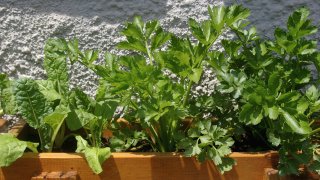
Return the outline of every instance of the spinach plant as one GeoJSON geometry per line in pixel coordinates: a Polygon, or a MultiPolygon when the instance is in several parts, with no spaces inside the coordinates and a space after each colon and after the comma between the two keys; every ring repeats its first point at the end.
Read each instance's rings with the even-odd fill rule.
{"type": "MultiPolygon", "coordinates": [[[[104,129],[107,125],[107,120],[112,119],[115,110],[117,106],[117,101],[108,100],[104,92],[98,92],[95,101],[78,88],[70,90],[67,63],[67,59],[73,60],[73,56],[68,50],[68,45],[72,42],[68,42],[62,39],[49,39],[46,44],[45,51],[44,67],[47,73],[48,78],[45,80],[21,79],[15,80],[11,87],[9,79],[4,75],[1,75],[1,94],[12,92],[8,90],[14,89],[15,101],[17,112],[21,114],[29,126],[37,130],[39,137],[41,151],[50,152],[54,149],[60,149],[64,141],[71,136],[76,136],[78,144],[77,152],[83,152],[91,167],[96,174],[102,172],[101,163],[110,156],[110,148],[102,148],[101,135],[104,129]],[[71,131],[75,131],[84,128],[87,135],[84,139],[79,135],[72,133],[66,136],[65,131],[67,127],[71,131]],[[89,145],[85,139],[91,140],[89,145]]],[[[4,145],[2,149],[5,152],[1,154],[1,166],[7,166],[15,160],[20,157],[27,147],[33,151],[37,152],[36,144],[19,140],[7,134],[0,135],[3,140],[4,145]],[[14,146],[20,147],[11,152],[10,148],[14,146]]],[[[1,105],[7,105],[7,103],[1,105]]]]}

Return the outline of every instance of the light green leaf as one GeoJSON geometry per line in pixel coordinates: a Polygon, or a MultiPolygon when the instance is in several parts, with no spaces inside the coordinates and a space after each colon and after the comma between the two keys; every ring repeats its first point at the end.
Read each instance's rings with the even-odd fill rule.
{"type": "Polygon", "coordinates": [[[73,131],[81,128],[88,124],[90,121],[96,118],[96,116],[81,109],[77,109],[75,110],[70,112],[66,120],[68,128],[73,131]]]}
{"type": "Polygon", "coordinates": [[[118,106],[118,102],[114,101],[107,101],[103,102],[100,102],[96,103],[94,115],[102,117],[104,119],[108,119],[108,120],[112,118],[118,106]]]}
{"type": "Polygon", "coordinates": [[[67,42],[68,51],[67,52],[69,58],[71,62],[72,63],[76,62],[78,60],[79,52],[80,52],[78,46],[78,40],[76,39],[72,39],[74,40],[69,40],[71,41],[67,42]]]}
{"type": "Polygon", "coordinates": [[[306,94],[307,98],[311,101],[317,101],[319,99],[320,95],[320,93],[318,89],[313,85],[311,86],[307,89],[306,94]]]}
{"type": "Polygon", "coordinates": [[[68,114],[70,112],[69,109],[65,108],[63,109],[65,110],[59,109],[58,109],[49,115],[45,117],[44,118],[44,123],[48,124],[51,128],[52,129],[52,133],[50,142],[51,146],[52,146],[56,138],[58,131],[59,133],[60,128],[68,114]]]}
{"type": "Polygon", "coordinates": [[[298,122],[294,116],[283,110],[281,110],[281,113],[283,116],[287,125],[295,132],[299,134],[309,134],[311,131],[310,127],[306,127],[304,124],[304,126],[300,126],[299,122],[298,122]]]}
{"type": "Polygon", "coordinates": [[[0,134],[0,167],[3,167],[11,165],[12,163],[22,156],[26,148],[28,147],[37,153],[36,148],[38,145],[38,144],[19,140],[12,135],[10,134],[0,134]]]}
{"type": "Polygon", "coordinates": [[[13,91],[13,86],[14,82],[12,81],[10,81],[9,77],[5,74],[0,74],[0,110],[1,110],[6,114],[15,114],[16,109],[16,105],[15,98],[13,91]]]}
{"type": "Polygon", "coordinates": [[[145,27],[146,31],[145,33],[147,40],[156,29],[157,31],[157,29],[159,26],[160,25],[158,21],[156,20],[152,21],[149,21],[147,22],[145,27]]]}
{"type": "Polygon", "coordinates": [[[147,54],[147,50],[142,42],[135,40],[131,40],[131,42],[124,41],[117,44],[117,48],[122,49],[128,50],[132,50],[145,53],[146,54],[147,54]]]}
{"type": "Polygon", "coordinates": [[[57,52],[53,51],[54,52],[45,52],[46,54],[44,61],[44,67],[47,73],[48,79],[48,80],[57,81],[59,82],[62,87],[66,88],[68,84],[68,71],[66,59],[66,55],[64,54],[60,54],[56,55],[57,52]]]}
{"type": "Polygon", "coordinates": [[[109,147],[104,148],[94,147],[90,147],[87,142],[88,141],[84,140],[81,136],[76,136],[77,143],[77,147],[76,152],[79,153],[84,153],[86,159],[90,167],[93,171],[94,173],[99,174],[103,171],[102,167],[101,166],[105,160],[109,158],[111,156],[111,152],[109,147]]]}
{"type": "Polygon", "coordinates": [[[62,99],[61,93],[60,95],[55,89],[54,82],[49,80],[38,80],[40,81],[36,81],[38,85],[40,91],[48,101],[54,101],[60,99],[62,99]]]}
{"type": "Polygon", "coordinates": [[[299,114],[304,114],[304,112],[308,109],[309,105],[309,102],[304,98],[300,98],[302,99],[299,99],[297,106],[297,110],[299,114]]]}
{"type": "Polygon", "coordinates": [[[268,108],[268,115],[270,119],[275,120],[278,118],[279,114],[279,110],[277,109],[280,109],[276,106],[271,106],[273,107],[268,108]]]}
{"type": "Polygon", "coordinates": [[[208,155],[210,158],[211,159],[212,159],[215,165],[218,165],[222,163],[222,159],[220,155],[218,153],[215,148],[211,148],[209,149],[208,150],[208,155]]]}
{"type": "Polygon", "coordinates": [[[230,171],[232,169],[233,165],[237,164],[236,163],[234,159],[228,157],[224,157],[223,159],[222,157],[222,163],[217,166],[219,170],[223,175],[224,173],[225,172],[230,171]]]}
{"type": "Polygon", "coordinates": [[[250,14],[250,10],[240,5],[231,5],[233,6],[229,6],[226,10],[226,21],[228,26],[233,26],[242,20],[245,20],[250,14]]]}
{"type": "Polygon", "coordinates": [[[192,69],[192,71],[193,73],[189,75],[189,79],[196,83],[198,83],[202,75],[203,69],[201,68],[194,68],[196,69],[192,69]]]}
{"type": "Polygon", "coordinates": [[[151,49],[152,51],[160,47],[165,44],[169,39],[170,41],[171,35],[171,34],[167,32],[163,31],[163,29],[162,28],[158,28],[158,29],[153,37],[152,36],[151,43],[151,49]]]}
{"type": "Polygon", "coordinates": [[[224,24],[225,9],[227,9],[223,6],[217,6],[212,8],[211,9],[209,5],[208,9],[210,16],[211,20],[213,23],[217,31],[221,30],[223,28],[224,24]]]}
{"type": "Polygon", "coordinates": [[[279,146],[281,142],[281,139],[274,134],[275,133],[271,131],[267,131],[267,133],[268,141],[272,143],[272,145],[277,146],[279,146]]]}

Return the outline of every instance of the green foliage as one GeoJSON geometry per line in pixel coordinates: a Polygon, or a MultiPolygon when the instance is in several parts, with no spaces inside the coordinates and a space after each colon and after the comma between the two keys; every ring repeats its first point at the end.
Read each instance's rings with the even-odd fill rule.
{"type": "Polygon", "coordinates": [[[16,110],[15,98],[14,97],[12,85],[14,82],[10,81],[7,75],[5,74],[0,74],[0,110],[2,110],[2,114],[0,111],[0,115],[3,114],[15,114],[16,110]]]}
{"type": "MultiPolygon", "coordinates": [[[[97,174],[102,172],[101,164],[110,156],[110,151],[136,151],[150,149],[160,152],[184,152],[186,156],[195,156],[201,162],[211,159],[222,173],[229,171],[236,162],[228,156],[237,145],[253,139],[261,141],[265,147],[280,150],[279,171],[281,175],[298,173],[298,166],[304,165],[311,170],[319,173],[320,160],[318,139],[320,130],[319,124],[314,122],[319,119],[320,103],[319,79],[320,71],[320,54],[317,49],[317,42],[307,37],[318,31],[308,18],[309,12],[306,8],[297,9],[288,19],[286,29],[276,28],[274,34],[274,40],[264,40],[260,38],[255,27],[250,27],[247,19],[250,14],[249,10],[239,5],[228,6],[208,7],[209,19],[199,22],[193,19],[188,20],[191,36],[179,37],[164,30],[157,20],[144,22],[141,17],[136,17],[125,25],[121,32],[125,39],[117,44],[117,49],[124,50],[130,55],[117,55],[107,52],[104,56],[104,62],[99,62],[99,50],[79,50],[78,40],[50,39],[46,42],[44,65],[48,78],[44,80],[21,79],[17,81],[15,88],[16,100],[11,99],[11,83],[5,75],[0,75],[1,108],[8,112],[14,112],[15,107],[26,119],[30,126],[38,130],[41,141],[41,149],[51,151],[54,146],[60,147],[65,137],[66,127],[73,133],[83,129],[84,136],[76,135],[77,145],[77,152],[83,153],[90,167],[97,174]],[[68,59],[72,64],[81,63],[100,77],[96,96],[92,98],[78,88],[69,89],[68,59]],[[201,82],[206,68],[213,70],[218,80],[215,90],[212,94],[193,94],[192,89],[201,82]],[[217,50],[212,46],[227,29],[234,34],[235,38],[221,40],[222,50],[217,50]],[[105,128],[113,131],[113,137],[107,140],[107,148],[100,138],[105,128]],[[314,71],[310,71],[310,66],[317,67],[314,71]],[[118,109],[122,111],[117,114],[113,113],[118,109]]],[[[1,157],[6,166],[21,155],[28,144],[5,135],[0,138],[10,139],[19,146],[16,151],[1,157]]],[[[263,147],[248,147],[247,149],[263,150],[263,147]]],[[[6,140],[4,146],[10,142],[6,140]]]]}
{"type": "MultiPolygon", "coordinates": [[[[317,59],[319,53],[315,41],[307,39],[306,37],[316,32],[317,28],[311,24],[311,20],[308,19],[309,11],[303,8],[296,11],[289,17],[287,25],[287,30],[278,28],[275,31],[275,40],[264,41],[257,35],[254,27],[249,28],[244,24],[231,25],[230,28],[237,38],[232,40],[225,40],[221,43],[226,53],[213,52],[209,55],[210,61],[209,63],[214,69],[221,84],[218,88],[224,94],[236,98],[234,101],[240,108],[238,120],[248,126],[257,126],[266,130],[264,136],[264,132],[260,132],[260,136],[263,136],[269,141],[271,145],[279,147],[280,158],[279,169],[281,175],[298,173],[298,167],[302,164],[309,166],[311,161],[315,160],[312,154],[317,149],[310,144],[315,134],[319,132],[319,126],[312,126],[313,120],[319,118],[319,92],[318,87],[319,71],[316,76],[312,76],[312,72],[308,66],[312,66],[319,67],[317,59]]],[[[313,167],[317,166],[315,162],[313,167]]]]}
{"type": "Polygon", "coordinates": [[[232,139],[228,134],[227,130],[221,128],[211,122],[211,120],[207,120],[201,121],[196,122],[194,126],[189,129],[187,133],[187,137],[181,139],[178,144],[179,148],[183,149],[185,150],[184,154],[187,156],[196,156],[199,161],[202,162],[206,160],[213,160],[214,163],[223,174],[226,171],[230,171],[235,163],[235,161],[228,157],[224,157],[231,153],[231,146],[235,143],[232,139]]]}
{"type": "MultiPolygon", "coordinates": [[[[249,15],[249,11],[241,6],[233,6],[229,7],[219,7],[209,8],[210,18],[200,23],[192,19],[189,20],[190,29],[196,41],[192,42],[190,37],[181,38],[167,32],[165,32],[158,21],[153,21],[143,22],[142,17],[135,17],[133,21],[126,24],[121,33],[125,36],[125,40],[119,43],[117,48],[132,51],[132,55],[119,56],[108,53],[105,54],[105,62],[103,65],[87,60],[83,57],[83,53],[79,52],[78,62],[86,66],[97,74],[105,81],[106,88],[102,88],[113,98],[118,99],[123,109],[124,118],[132,125],[137,125],[139,129],[121,128],[116,122],[114,126],[116,132],[114,137],[110,140],[112,149],[116,151],[123,150],[129,150],[135,145],[149,143],[154,150],[162,152],[175,151],[179,149],[177,145],[177,138],[181,133],[181,128],[186,118],[197,119],[203,119],[205,105],[194,106],[194,102],[191,89],[195,84],[199,83],[203,74],[205,65],[212,62],[207,58],[212,46],[223,32],[227,26],[238,27],[240,23],[249,15]],[[164,72],[175,75],[175,77],[167,76],[164,72]]],[[[219,159],[216,163],[222,172],[230,170],[235,162],[227,157],[231,152],[230,147],[233,141],[227,135],[227,131],[217,127],[216,122],[212,122],[212,126],[213,130],[206,132],[211,138],[209,143],[204,143],[201,145],[203,150],[202,154],[197,153],[189,154],[198,156],[202,159],[219,159]],[[219,144],[218,141],[222,140],[226,136],[227,144],[219,144]],[[218,133],[220,137],[212,137],[213,133],[218,133]],[[213,148],[220,149],[214,152],[213,148]],[[212,152],[217,154],[213,157],[212,152]]],[[[230,83],[236,82],[240,85],[246,78],[233,79],[230,75],[230,83]]],[[[254,37],[254,29],[247,33],[254,37]]],[[[190,146],[184,148],[194,148],[198,146],[190,146]]],[[[201,136],[204,142],[206,136],[201,136]]],[[[188,132],[194,130],[192,127],[188,132]]],[[[238,89],[239,93],[242,89],[238,89]]],[[[76,47],[69,50],[76,49],[76,47]]]]}
{"type": "Polygon", "coordinates": [[[76,152],[80,153],[84,153],[86,159],[91,169],[92,169],[94,173],[98,174],[102,172],[103,171],[101,166],[104,161],[110,157],[111,153],[110,148],[106,147],[107,148],[101,148],[93,147],[89,146],[87,141],[85,140],[80,136],[76,136],[77,142],[77,148],[76,152]]]}
{"type": "Polygon", "coordinates": [[[0,167],[3,167],[8,166],[22,156],[26,148],[28,148],[34,152],[37,152],[37,149],[38,143],[33,143],[19,140],[12,135],[10,134],[0,134],[0,167]]]}

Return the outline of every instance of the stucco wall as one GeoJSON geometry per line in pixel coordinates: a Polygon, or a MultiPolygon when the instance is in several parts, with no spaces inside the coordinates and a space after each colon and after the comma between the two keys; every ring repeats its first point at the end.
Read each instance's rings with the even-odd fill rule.
{"type": "MultiPolygon", "coordinates": [[[[42,68],[43,54],[43,47],[46,39],[50,37],[61,37],[70,38],[75,37],[79,39],[81,47],[86,49],[91,48],[100,49],[104,51],[114,51],[114,46],[120,39],[119,30],[124,22],[131,19],[135,15],[140,15],[146,20],[158,18],[166,29],[177,34],[183,34],[187,31],[186,26],[188,17],[192,17],[199,20],[207,17],[207,5],[231,4],[237,0],[122,0],[93,0],[93,1],[81,0],[0,0],[0,72],[4,72],[8,74],[13,78],[24,76],[32,76],[38,78],[44,78],[44,72],[42,68]]],[[[252,13],[251,19],[263,36],[271,37],[274,26],[285,26],[285,21],[287,17],[294,9],[303,5],[310,7],[313,19],[319,24],[320,14],[320,0],[239,0],[237,2],[243,4],[251,9],[252,13]]],[[[91,93],[95,84],[95,76],[79,66],[72,70],[72,83],[78,85],[91,93]]],[[[319,33],[315,36],[319,37],[319,33]]]]}

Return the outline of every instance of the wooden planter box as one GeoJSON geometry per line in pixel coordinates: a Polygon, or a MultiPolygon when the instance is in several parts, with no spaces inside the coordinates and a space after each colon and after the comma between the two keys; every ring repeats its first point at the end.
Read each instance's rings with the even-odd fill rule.
{"type": "Polygon", "coordinates": [[[166,180],[170,179],[175,180],[193,180],[197,179],[201,180],[210,179],[227,179],[262,180],[265,174],[265,168],[275,168],[277,157],[277,153],[259,153],[255,154],[241,153],[234,153],[230,156],[235,159],[237,163],[233,170],[222,175],[217,170],[212,162],[207,162],[200,165],[196,159],[182,156],[182,155],[171,153],[113,153],[111,157],[103,164],[104,173],[97,175],[92,172],[83,156],[80,154],[73,153],[69,154],[65,153],[24,153],[26,154],[11,165],[11,166],[0,169],[0,179],[11,180],[15,180],[30,179],[44,172],[60,172],[77,171],[77,179],[90,180],[100,179],[117,180],[121,179],[126,180],[136,179],[139,180],[166,180]]]}
{"type": "MultiPolygon", "coordinates": [[[[228,179],[232,180],[241,179],[246,180],[279,179],[277,171],[273,169],[277,167],[278,155],[276,152],[253,153],[239,153],[235,152],[230,155],[237,161],[237,165],[233,167],[231,171],[221,175],[212,162],[208,161],[202,164],[198,163],[195,158],[185,157],[180,154],[170,153],[113,153],[111,157],[103,164],[104,171],[98,175],[94,174],[88,165],[83,155],[75,153],[26,153],[9,167],[0,168],[0,180],[49,179],[73,179],[94,180],[98,179],[119,180],[183,180],[205,180],[209,179],[216,180],[221,180],[228,179]]],[[[19,128],[13,129],[14,133],[20,133],[21,123],[19,128]]],[[[284,180],[289,178],[280,178],[284,180]]]]}

